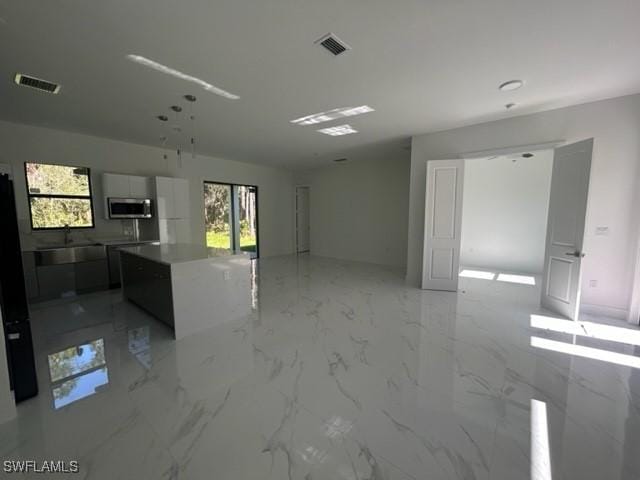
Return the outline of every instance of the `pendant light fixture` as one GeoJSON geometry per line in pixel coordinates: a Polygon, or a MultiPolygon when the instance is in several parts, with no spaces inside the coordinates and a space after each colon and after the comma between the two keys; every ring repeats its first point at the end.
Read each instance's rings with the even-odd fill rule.
{"type": "Polygon", "coordinates": [[[196,96],[189,94],[184,95],[184,97],[190,104],[190,117],[189,115],[191,126],[191,136],[190,141],[192,158],[195,159],[195,124],[194,105],[196,101],[196,96]]]}
{"type": "MultiPolygon", "coordinates": [[[[162,144],[162,148],[165,148],[169,142],[169,136],[175,134],[176,138],[175,146],[177,157],[177,166],[181,169],[183,165],[182,160],[182,136],[183,128],[180,116],[183,111],[183,107],[179,105],[172,105],[168,108],[173,112],[172,124],[170,128],[163,128],[163,134],[160,138],[162,144]]],[[[184,100],[188,102],[189,106],[189,127],[190,132],[189,141],[192,158],[196,157],[195,147],[196,143],[195,136],[196,132],[195,119],[195,108],[196,96],[191,94],[183,95],[184,100]]],[[[168,115],[157,115],[156,118],[166,125],[169,121],[168,115]]],[[[167,159],[167,155],[165,153],[162,158],[167,159]]]]}
{"type": "MultiPolygon", "coordinates": [[[[165,115],[157,115],[156,117],[161,123],[162,121],[162,135],[160,136],[161,146],[162,150],[166,149],[166,145],[168,137],[167,134],[168,136],[166,129],[166,125],[168,121],[168,117],[165,115]]],[[[167,161],[167,155],[163,150],[163,159],[167,161]]]]}
{"type": "Polygon", "coordinates": [[[182,169],[182,154],[181,143],[180,138],[181,138],[180,134],[182,129],[179,123],[179,115],[183,109],[180,105],[173,105],[169,108],[175,113],[176,122],[172,128],[176,132],[177,136],[176,148],[177,160],[178,168],[182,169]]]}

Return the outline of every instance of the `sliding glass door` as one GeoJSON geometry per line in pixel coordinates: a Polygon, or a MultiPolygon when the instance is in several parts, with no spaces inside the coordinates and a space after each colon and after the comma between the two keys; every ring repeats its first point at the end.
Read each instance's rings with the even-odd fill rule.
{"type": "Polygon", "coordinates": [[[229,249],[236,252],[242,251],[250,253],[253,258],[258,257],[258,231],[257,186],[240,185],[210,182],[204,182],[204,208],[207,246],[211,247],[229,249]]]}
{"type": "Polygon", "coordinates": [[[232,190],[231,185],[204,182],[204,189],[205,222],[206,232],[206,244],[210,247],[229,249],[233,249],[232,228],[232,210],[231,206],[232,190]]]}
{"type": "Polygon", "coordinates": [[[257,187],[251,186],[237,186],[238,209],[239,227],[239,246],[242,251],[251,252],[257,256],[257,187]]]}

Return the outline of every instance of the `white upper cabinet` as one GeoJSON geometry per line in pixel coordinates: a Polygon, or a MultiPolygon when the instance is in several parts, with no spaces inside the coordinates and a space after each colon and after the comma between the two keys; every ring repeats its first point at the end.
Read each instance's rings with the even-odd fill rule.
{"type": "Polygon", "coordinates": [[[183,219],[190,218],[189,197],[189,187],[188,180],[179,178],[159,177],[155,177],[156,203],[156,210],[158,219],[183,219]]]}
{"type": "Polygon", "coordinates": [[[189,185],[187,180],[178,178],[174,178],[173,181],[174,203],[174,211],[176,218],[184,219],[190,218],[189,199],[189,185]]]}
{"type": "Polygon", "coordinates": [[[108,173],[102,174],[103,194],[105,201],[105,214],[108,215],[107,198],[154,198],[154,216],[161,220],[190,219],[189,183],[187,179],[166,177],[156,177],[152,178],[108,173]]]}
{"type": "Polygon", "coordinates": [[[156,197],[156,207],[157,217],[160,219],[171,219],[176,218],[175,215],[173,185],[173,179],[165,177],[155,177],[156,197]]]}
{"type": "Polygon", "coordinates": [[[190,222],[191,221],[187,218],[180,219],[174,220],[175,224],[176,234],[176,243],[192,243],[191,239],[190,222]]]}
{"type": "Polygon", "coordinates": [[[151,198],[150,179],[147,177],[107,173],[102,174],[102,184],[103,190],[105,218],[109,219],[107,201],[108,198],[151,198]]]}
{"type": "Polygon", "coordinates": [[[103,183],[103,193],[106,198],[150,198],[149,177],[125,175],[108,173],[104,173],[102,177],[103,183]]]}
{"type": "Polygon", "coordinates": [[[130,196],[133,198],[150,198],[151,196],[149,181],[149,177],[133,176],[129,176],[130,196]]]}
{"type": "Polygon", "coordinates": [[[128,175],[106,173],[102,175],[103,183],[103,192],[105,198],[128,198],[130,195],[130,183],[128,175]]]}

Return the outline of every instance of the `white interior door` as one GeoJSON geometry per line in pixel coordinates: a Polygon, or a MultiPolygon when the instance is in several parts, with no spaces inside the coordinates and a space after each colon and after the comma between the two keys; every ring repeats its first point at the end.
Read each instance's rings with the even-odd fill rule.
{"type": "Polygon", "coordinates": [[[574,320],[578,318],[580,298],[581,265],[584,254],[583,249],[585,222],[593,144],[593,138],[555,149],[551,184],[541,302],[543,307],[555,313],[574,320]]]}
{"type": "Polygon", "coordinates": [[[464,177],[464,160],[434,160],[427,163],[425,214],[425,222],[422,289],[456,291],[458,287],[463,189],[464,177]]]}
{"type": "Polygon", "coordinates": [[[296,247],[298,253],[307,252],[310,250],[310,220],[309,187],[296,187],[296,247]]]}

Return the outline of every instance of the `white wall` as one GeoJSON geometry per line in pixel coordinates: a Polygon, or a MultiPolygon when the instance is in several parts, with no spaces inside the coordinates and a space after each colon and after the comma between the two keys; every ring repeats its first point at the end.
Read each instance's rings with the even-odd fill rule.
{"type": "MultiPolygon", "coordinates": [[[[18,215],[23,234],[29,230],[29,219],[23,162],[36,162],[77,165],[91,168],[96,228],[88,231],[74,231],[74,235],[84,235],[95,238],[122,235],[122,222],[104,219],[100,173],[112,172],[148,176],[156,175],[182,177],[189,180],[191,202],[192,242],[205,243],[203,180],[257,185],[259,194],[259,238],[261,255],[268,256],[292,253],[293,248],[292,239],[292,173],[286,170],[216,158],[200,156],[192,159],[190,154],[183,154],[183,168],[178,168],[175,152],[156,148],[63,131],[23,125],[0,121],[0,163],[12,163],[14,174],[18,215]],[[163,159],[165,152],[169,158],[163,159]]],[[[62,234],[47,232],[33,232],[33,237],[42,237],[62,234]]]]}
{"type": "Polygon", "coordinates": [[[371,158],[332,164],[326,167],[298,173],[295,178],[296,184],[310,186],[311,238],[311,253],[315,255],[395,266],[404,267],[406,256],[408,190],[410,158],[408,153],[398,148],[398,152],[377,159],[371,158]]]}
{"type": "Polygon", "coordinates": [[[539,151],[531,159],[512,155],[489,159],[470,159],[465,161],[461,251],[460,264],[467,267],[490,268],[508,272],[541,273],[543,269],[553,151],[539,151]]]}
{"type": "Polygon", "coordinates": [[[591,137],[595,138],[585,240],[586,257],[584,261],[582,299],[583,303],[610,308],[614,311],[624,311],[628,309],[630,299],[634,261],[636,257],[638,222],[638,183],[640,159],[640,94],[513,118],[436,133],[413,137],[412,146],[407,267],[407,279],[416,286],[421,275],[424,215],[426,161],[430,159],[458,158],[458,154],[511,146],[537,144],[563,139],[570,143],[591,137]],[[609,226],[609,236],[598,236],[594,234],[597,226],[609,226]],[[589,280],[597,280],[598,287],[589,287],[589,280]]]}

